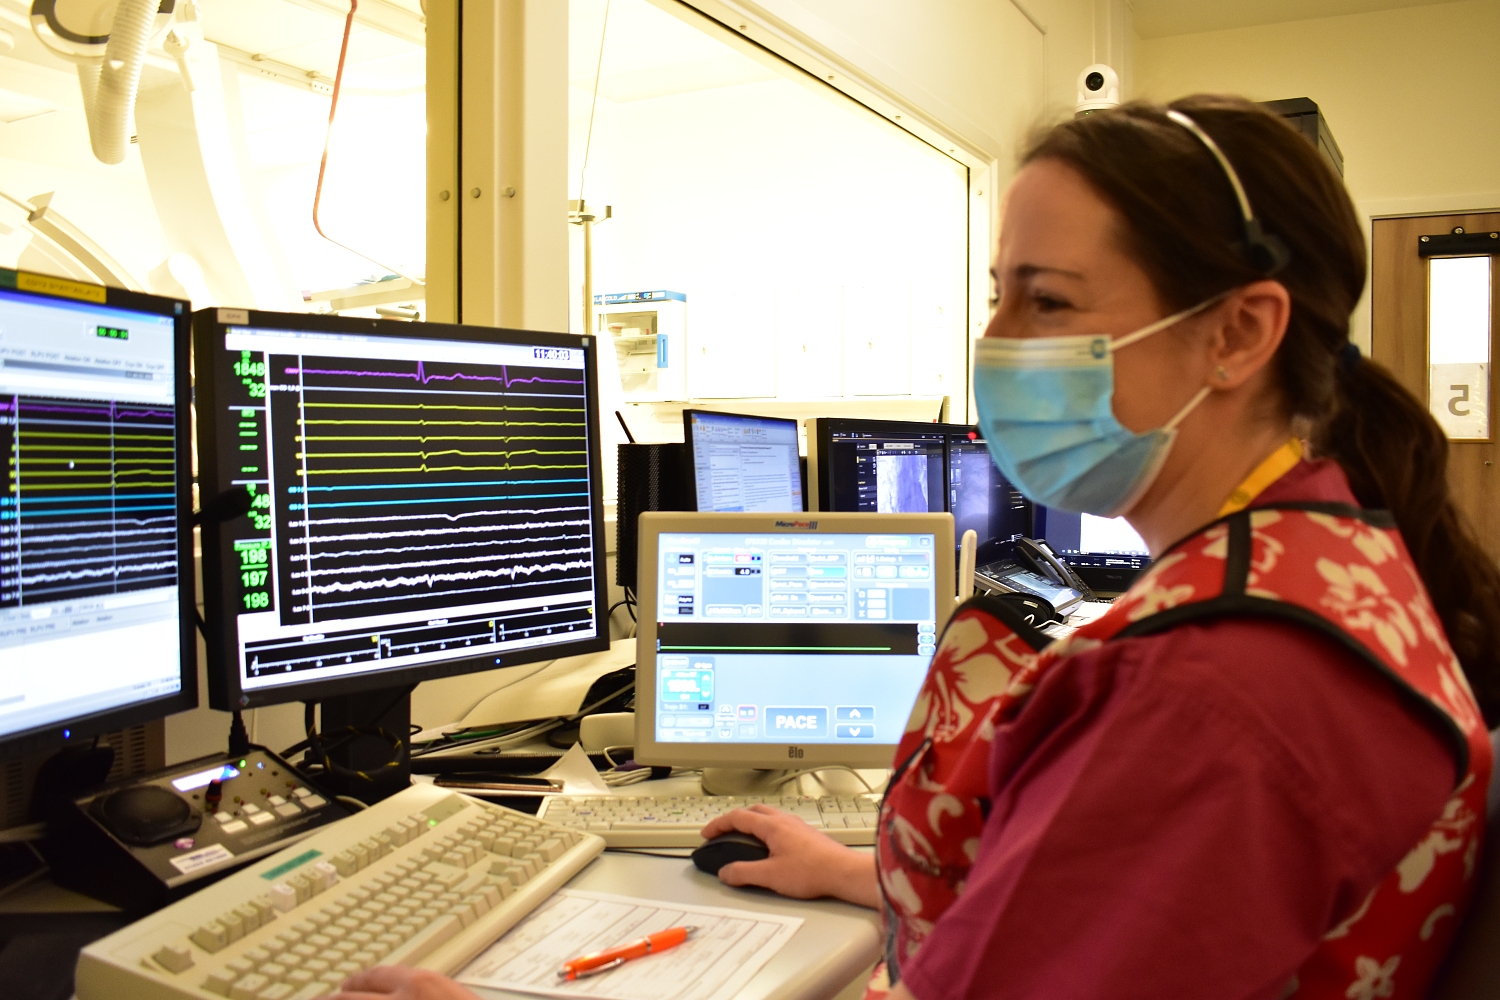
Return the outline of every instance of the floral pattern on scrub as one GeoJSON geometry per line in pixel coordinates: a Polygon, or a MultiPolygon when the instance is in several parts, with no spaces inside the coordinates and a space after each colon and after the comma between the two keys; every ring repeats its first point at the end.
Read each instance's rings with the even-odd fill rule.
{"type": "Polygon", "coordinates": [[[1048,646],[992,599],[978,598],[959,609],[946,629],[897,752],[898,765],[881,811],[877,858],[886,919],[886,962],[872,981],[866,997],[881,996],[930,933],[937,919],[964,891],[965,879],[977,856],[989,804],[988,765],[996,726],[1014,719],[1041,678],[1073,655],[1117,638],[1161,632],[1183,623],[1228,615],[1274,616],[1310,627],[1335,639],[1412,696],[1414,710],[1428,712],[1451,737],[1461,777],[1442,813],[1423,837],[1351,916],[1331,928],[1288,986],[1285,996],[1301,998],[1416,998],[1425,996],[1466,911],[1484,828],[1484,797],[1492,767],[1491,748],[1482,717],[1410,557],[1388,513],[1315,502],[1233,512],[1167,552],[1103,617],[1048,646]]]}

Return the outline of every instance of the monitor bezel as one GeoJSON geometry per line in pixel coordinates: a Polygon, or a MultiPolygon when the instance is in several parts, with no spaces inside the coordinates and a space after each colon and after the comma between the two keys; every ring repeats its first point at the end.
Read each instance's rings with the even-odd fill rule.
{"type": "Polygon", "coordinates": [[[948,508],[947,488],[949,435],[977,430],[971,425],[931,422],[836,417],[832,418],[811,418],[808,422],[807,444],[808,452],[808,489],[805,498],[807,511],[835,513],[825,506],[833,501],[833,435],[835,431],[856,428],[861,431],[870,430],[877,434],[928,432],[941,437],[944,457],[944,510],[948,508]]]}
{"type": "Polygon", "coordinates": [[[597,340],[593,336],[466,325],[215,308],[197,311],[192,318],[194,348],[202,376],[198,383],[200,483],[203,497],[216,497],[222,490],[215,425],[216,403],[217,384],[212,359],[223,350],[223,336],[230,327],[389,336],[393,338],[512,343],[583,350],[591,468],[595,470],[590,492],[590,516],[594,531],[594,600],[599,632],[595,637],[421,665],[365,674],[246,690],[240,681],[236,620],[226,602],[220,540],[221,524],[202,526],[202,564],[207,647],[209,706],[225,712],[296,701],[316,701],[368,691],[406,687],[423,681],[603,651],[609,648],[608,598],[597,371],[597,340]]]}
{"type": "Polygon", "coordinates": [[[933,534],[936,563],[935,625],[940,636],[954,608],[956,596],[946,583],[955,579],[952,515],[938,512],[898,514],[818,512],[816,517],[796,518],[790,528],[785,513],[643,512],[639,522],[638,576],[638,625],[636,655],[635,761],[654,766],[723,767],[754,769],[812,769],[829,766],[890,768],[897,744],[757,743],[660,743],[655,738],[656,699],[641,693],[655,691],[656,649],[657,539],[663,532],[748,533],[786,534],[794,531],[819,534],[868,533],[933,534]]]}
{"type": "MultiPolygon", "coordinates": [[[[682,411],[685,455],[685,473],[687,477],[687,494],[691,499],[694,511],[698,511],[696,468],[694,454],[693,417],[697,415],[766,421],[790,424],[794,440],[798,437],[797,419],[707,409],[701,408],[686,408],[682,411]]],[[[798,487],[802,494],[802,505],[799,511],[788,511],[783,513],[807,512],[810,508],[807,488],[799,480],[798,487]]]]}
{"type": "Polygon", "coordinates": [[[174,322],[173,344],[175,433],[177,543],[180,691],[0,736],[0,760],[82,743],[96,736],[160,719],[199,706],[198,689],[195,580],[192,522],[193,513],[192,476],[192,384],[190,364],[190,305],[189,301],[18,270],[0,269],[0,289],[9,294],[62,304],[79,303],[171,317],[174,322]],[[97,301],[102,289],[103,301],[97,301]]]}

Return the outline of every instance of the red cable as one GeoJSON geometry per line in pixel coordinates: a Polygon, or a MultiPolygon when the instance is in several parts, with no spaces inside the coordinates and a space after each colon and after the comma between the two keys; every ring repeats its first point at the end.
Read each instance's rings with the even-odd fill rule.
{"type": "Polygon", "coordinates": [[[349,0],[350,9],[346,19],[331,98],[330,111],[312,212],[314,226],[319,235],[330,242],[418,285],[424,284],[420,280],[334,239],[323,230],[319,217],[320,206],[335,121],[348,48],[359,0],[349,0]]]}

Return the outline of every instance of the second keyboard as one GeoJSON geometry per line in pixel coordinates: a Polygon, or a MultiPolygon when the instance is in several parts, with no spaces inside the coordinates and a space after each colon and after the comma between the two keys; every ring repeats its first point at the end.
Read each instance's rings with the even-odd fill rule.
{"type": "Polygon", "coordinates": [[[538,815],[543,821],[603,837],[608,847],[695,847],[704,842],[698,832],[709,820],[728,811],[762,803],[796,815],[839,842],[851,846],[874,845],[880,796],[877,792],[854,795],[814,797],[804,796],[701,796],[657,797],[630,795],[602,796],[554,796],[546,798],[538,815]]]}

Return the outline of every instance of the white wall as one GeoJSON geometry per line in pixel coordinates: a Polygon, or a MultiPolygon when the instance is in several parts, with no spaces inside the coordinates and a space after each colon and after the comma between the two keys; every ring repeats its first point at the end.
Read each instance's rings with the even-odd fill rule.
{"type": "MultiPolygon", "coordinates": [[[[1500,135],[1492,102],[1500,90],[1500,63],[1492,55],[1500,40],[1500,3],[1489,0],[1450,3],[1136,41],[1137,88],[1145,96],[1162,101],[1201,91],[1237,92],[1258,100],[1306,96],[1319,104],[1345,157],[1345,181],[1357,206],[1366,216],[1500,208],[1500,135]]],[[[1354,321],[1353,335],[1368,348],[1368,306],[1363,304],[1354,321]]]]}

